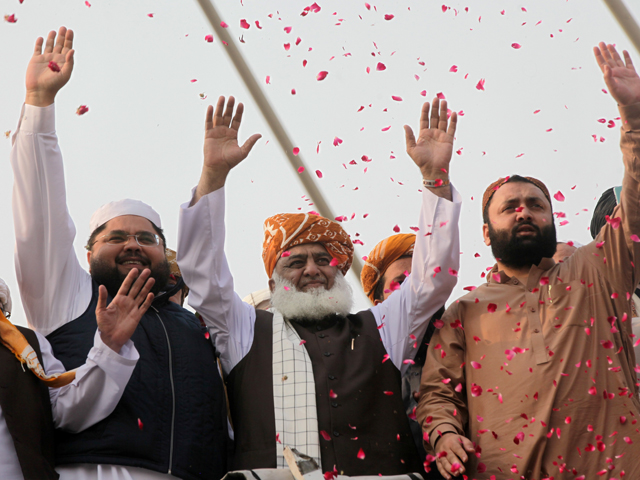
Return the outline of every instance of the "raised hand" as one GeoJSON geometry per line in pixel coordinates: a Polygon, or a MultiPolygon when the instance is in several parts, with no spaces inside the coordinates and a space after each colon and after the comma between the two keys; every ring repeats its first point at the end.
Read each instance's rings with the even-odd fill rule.
{"type": "Polygon", "coordinates": [[[600,42],[598,47],[594,47],[594,53],[598,64],[604,75],[604,79],[610,93],[620,106],[629,105],[640,102],[640,78],[633,65],[629,53],[623,50],[624,62],[613,45],[600,42]]]}
{"type": "Polygon", "coordinates": [[[156,281],[150,277],[150,269],[144,269],[140,275],[135,267],[128,274],[115,297],[107,308],[107,289],[102,284],[99,288],[99,296],[96,311],[97,324],[101,334],[102,342],[118,354],[124,344],[128,341],[135,330],[141,318],[153,302],[154,294],[149,292],[156,281]]]}
{"type": "Polygon", "coordinates": [[[451,432],[444,434],[440,439],[436,445],[436,452],[437,456],[436,463],[439,471],[446,479],[450,479],[452,476],[456,477],[465,472],[464,464],[468,459],[467,453],[474,453],[475,449],[471,441],[465,437],[451,432]]]}
{"type": "Polygon", "coordinates": [[[405,124],[406,151],[420,169],[425,179],[435,180],[439,178],[446,179],[448,175],[450,162],[453,150],[453,144],[457,121],[457,114],[453,111],[448,122],[447,115],[447,101],[434,98],[430,115],[430,106],[428,102],[423,105],[420,121],[420,129],[417,141],[411,128],[405,124]]]}
{"type": "Polygon", "coordinates": [[[42,49],[44,41],[40,36],[36,41],[33,55],[28,65],[26,76],[26,85],[27,93],[25,103],[36,106],[43,107],[53,104],[57,92],[69,81],[73,68],[74,59],[73,40],[73,31],[61,26],[56,39],[56,31],[49,32],[43,53],[42,49]]]}

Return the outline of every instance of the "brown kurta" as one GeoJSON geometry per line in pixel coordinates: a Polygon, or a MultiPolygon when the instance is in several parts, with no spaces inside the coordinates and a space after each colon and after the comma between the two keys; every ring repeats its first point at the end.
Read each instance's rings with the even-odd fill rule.
{"type": "Polygon", "coordinates": [[[433,336],[421,382],[422,397],[416,414],[433,444],[439,432],[455,431],[477,444],[479,456],[471,455],[467,467],[468,478],[529,479],[621,478],[640,479],[640,404],[637,393],[631,322],[630,297],[640,279],[640,245],[629,237],[640,233],[640,104],[620,109],[624,123],[621,144],[625,168],[621,203],[611,216],[621,218],[620,226],[606,224],[595,241],[581,248],[563,263],[555,264],[550,258],[531,268],[526,286],[494,268],[488,275],[488,282],[453,304],[443,316],[444,325],[433,336]]]}

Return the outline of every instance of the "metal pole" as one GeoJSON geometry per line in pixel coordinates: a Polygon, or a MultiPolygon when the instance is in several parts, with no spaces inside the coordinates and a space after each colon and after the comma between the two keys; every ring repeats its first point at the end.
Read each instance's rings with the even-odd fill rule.
{"type": "MultiPolygon", "coordinates": [[[[331,219],[336,218],[313,180],[300,155],[293,155],[294,146],[280,121],[239,50],[227,29],[221,26],[221,19],[214,7],[213,2],[208,0],[197,0],[209,22],[219,39],[225,43],[225,49],[230,58],[270,127],[295,172],[301,167],[305,168],[303,172],[297,175],[320,214],[325,217],[331,219]]],[[[357,277],[359,282],[362,268],[361,258],[354,256],[351,270],[357,277]]]]}
{"type": "Polygon", "coordinates": [[[603,0],[624,31],[638,52],[640,54],[640,28],[625,5],[622,0],[603,0]]]}

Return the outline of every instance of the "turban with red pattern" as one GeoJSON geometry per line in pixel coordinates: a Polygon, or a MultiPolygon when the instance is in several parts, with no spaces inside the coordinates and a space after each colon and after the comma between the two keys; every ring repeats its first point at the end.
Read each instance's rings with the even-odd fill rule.
{"type": "Polygon", "coordinates": [[[341,226],[337,223],[321,216],[308,213],[289,214],[285,213],[275,215],[265,220],[264,224],[263,259],[267,275],[271,278],[277,262],[282,253],[298,245],[313,243],[318,243],[323,245],[331,256],[338,262],[336,266],[345,274],[350,268],[353,258],[354,249],[350,238],[341,226]]]}
{"type": "Polygon", "coordinates": [[[404,256],[412,256],[416,238],[415,234],[398,234],[389,237],[378,243],[370,253],[361,272],[361,282],[365,293],[373,303],[375,299],[374,296],[377,285],[384,275],[389,266],[398,259],[404,256]]]}
{"type": "MultiPolygon", "coordinates": [[[[508,176],[503,178],[500,178],[487,187],[483,195],[482,204],[482,208],[483,216],[487,206],[495,192],[503,185],[509,182],[514,176],[508,176]]],[[[525,177],[515,176],[526,181],[534,185],[540,189],[543,193],[551,205],[550,194],[545,184],[539,180],[533,177],[525,177]]]]}

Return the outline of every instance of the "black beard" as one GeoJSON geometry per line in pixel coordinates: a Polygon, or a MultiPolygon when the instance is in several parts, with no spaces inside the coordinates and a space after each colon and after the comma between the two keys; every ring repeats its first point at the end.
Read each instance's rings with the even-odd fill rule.
{"type": "Polygon", "coordinates": [[[488,225],[492,252],[495,258],[507,267],[515,269],[520,269],[534,265],[538,265],[543,258],[552,258],[556,251],[557,242],[555,226],[553,222],[541,229],[537,226],[530,222],[523,222],[514,226],[510,232],[506,230],[494,230],[490,222],[488,225]],[[524,225],[528,225],[535,229],[537,233],[534,237],[518,237],[515,231],[524,225]]]}
{"type": "MultiPolygon", "coordinates": [[[[111,266],[99,258],[92,257],[90,264],[92,279],[99,285],[105,286],[111,298],[116,296],[126,276],[127,275],[120,272],[117,265],[111,266]]],[[[151,271],[150,277],[156,279],[151,291],[156,296],[165,289],[170,277],[170,265],[166,259],[161,264],[154,266],[149,266],[138,268],[139,272],[148,267],[151,271]]]]}

